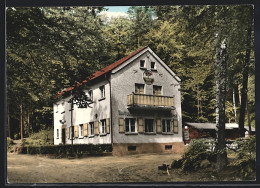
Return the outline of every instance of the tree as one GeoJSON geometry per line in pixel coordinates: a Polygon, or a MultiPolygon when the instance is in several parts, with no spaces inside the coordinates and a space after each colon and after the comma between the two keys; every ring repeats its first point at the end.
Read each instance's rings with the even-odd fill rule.
{"type": "Polygon", "coordinates": [[[220,171],[227,163],[226,143],[225,132],[225,111],[226,89],[226,69],[227,61],[227,49],[225,40],[221,43],[221,47],[216,49],[216,60],[215,64],[216,78],[216,116],[217,138],[217,160],[216,167],[217,171],[220,171]]]}

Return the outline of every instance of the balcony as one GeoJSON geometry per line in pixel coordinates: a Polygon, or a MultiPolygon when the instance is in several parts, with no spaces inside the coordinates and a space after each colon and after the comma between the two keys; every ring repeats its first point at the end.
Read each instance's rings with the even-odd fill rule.
{"type": "Polygon", "coordinates": [[[161,108],[166,108],[170,109],[174,107],[174,97],[164,96],[151,95],[139,94],[131,93],[133,94],[131,94],[127,96],[128,100],[127,104],[129,108],[130,107],[144,107],[161,108]]]}

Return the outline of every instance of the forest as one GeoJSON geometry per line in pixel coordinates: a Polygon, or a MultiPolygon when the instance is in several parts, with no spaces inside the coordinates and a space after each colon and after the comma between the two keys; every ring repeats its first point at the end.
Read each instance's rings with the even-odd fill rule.
{"type": "Polygon", "coordinates": [[[182,109],[182,122],[216,122],[216,84],[215,71],[216,51],[222,41],[226,40],[226,69],[227,73],[225,113],[227,123],[237,122],[241,126],[255,126],[255,71],[254,48],[254,7],[250,5],[217,5],[183,6],[135,6],[128,9],[128,17],[118,17],[110,19],[101,13],[107,10],[103,7],[7,7],[6,12],[6,27],[7,81],[7,136],[13,139],[18,139],[26,137],[43,129],[52,128],[53,124],[53,115],[52,106],[55,101],[54,96],[60,91],[86,79],[90,75],[96,71],[145,46],[149,46],[181,79],[182,109]]]}

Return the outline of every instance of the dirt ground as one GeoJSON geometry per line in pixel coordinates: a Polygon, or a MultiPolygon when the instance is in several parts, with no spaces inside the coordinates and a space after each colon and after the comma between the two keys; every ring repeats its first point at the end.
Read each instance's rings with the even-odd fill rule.
{"type": "Polygon", "coordinates": [[[7,182],[10,183],[105,183],[128,182],[170,182],[193,181],[215,180],[209,169],[204,169],[199,172],[193,173],[184,173],[179,170],[173,169],[168,171],[158,170],[158,166],[165,164],[169,164],[169,166],[174,159],[181,159],[181,154],[142,154],[122,156],[90,156],[82,158],[66,159],[68,158],[54,159],[49,157],[36,155],[27,155],[8,153],[7,156],[7,182]]]}

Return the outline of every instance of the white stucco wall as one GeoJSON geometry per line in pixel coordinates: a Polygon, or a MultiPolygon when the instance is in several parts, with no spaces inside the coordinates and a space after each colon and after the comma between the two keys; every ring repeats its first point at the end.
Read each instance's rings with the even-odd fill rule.
{"type": "MultiPolygon", "coordinates": [[[[96,121],[100,121],[102,119],[110,118],[110,86],[107,80],[104,80],[89,86],[89,89],[93,91],[93,103],[91,103],[89,108],[78,108],[76,104],[74,104],[74,108],[72,116],[72,124],[73,126],[77,125],[96,121]],[[101,100],[101,96],[99,87],[105,85],[105,98],[101,100]]],[[[62,142],[61,133],[59,138],[57,138],[57,134],[56,130],[59,129],[61,130],[59,132],[63,131],[61,129],[62,124],[58,121],[64,116],[66,122],[64,123],[66,127],[71,127],[71,103],[67,103],[70,97],[63,99],[65,101],[63,108],[56,113],[55,108],[56,104],[54,104],[54,144],[56,145],[62,142]],[[61,115],[61,111],[65,111],[65,113],[61,115]]],[[[111,134],[104,135],[93,136],[74,138],[73,140],[73,144],[107,144],[111,143],[111,134]]],[[[72,143],[71,139],[67,139],[66,141],[69,145],[72,143]]],[[[62,101],[58,101],[60,109],[62,101]]],[[[88,90],[84,91],[89,95],[88,94],[88,90]]],[[[90,132],[88,129],[88,133],[90,132]]]]}
{"type": "Polygon", "coordinates": [[[113,124],[113,143],[159,143],[178,142],[182,142],[182,128],[181,105],[181,99],[179,90],[180,86],[176,79],[172,76],[168,70],[161,64],[159,60],[149,52],[144,53],[133,62],[121,69],[116,70],[114,74],[111,75],[112,97],[113,124]],[[178,123],[178,134],[168,135],[163,134],[149,135],[145,134],[127,135],[123,133],[119,133],[118,118],[135,117],[154,118],[152,119],[160,118],[164,117],[155,113],[151,113],[144,111],[139,114],[133,116],[129,112],[127,108],[127,95],[128,95],[135,91],[135,83],[145,84],[145,94],[153,95],[153,85],[162,86],[162,96],[174,96],[174,106],[176,107],[178,123]],[[150,70],[150,61],[154,61],[156,63],[156,67],[157,71],[152,71],[154,79],[154,83],[151,85],[146,85],[143,79],[143,74],[144,70],[140,68],[140,61],[141,59],[145,60],[147,69],[150,70]],[[150,55],[148,60],[147,55],[150,55]]]}

